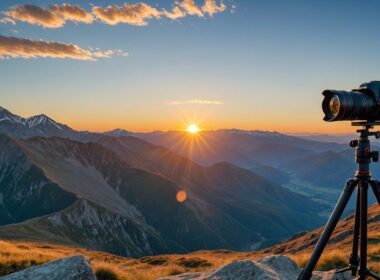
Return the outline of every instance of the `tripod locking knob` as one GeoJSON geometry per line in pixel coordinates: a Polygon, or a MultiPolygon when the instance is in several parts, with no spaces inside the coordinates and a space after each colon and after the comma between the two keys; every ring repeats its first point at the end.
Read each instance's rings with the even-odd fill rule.
{"type": "Polygon", "coordinates": [[[358,140],[352,140],[351,142],[350,140],[349,146],[353,148],[357,147],[359,142],[358,140]]]}
{"type": "Polygon", "coordinates": [[[371,153],[371,157],[373,162],[378,162],[379,158],[379,152],[377,151],[372,151],[371,153]]]}

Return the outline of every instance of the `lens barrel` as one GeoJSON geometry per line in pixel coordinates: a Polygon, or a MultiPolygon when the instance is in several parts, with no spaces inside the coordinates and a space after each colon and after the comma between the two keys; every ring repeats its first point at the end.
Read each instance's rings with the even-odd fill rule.
{"type": "Polygon", "coordinates": [[[376,102],[373,96],[364,92],[356,91],[347,91],[329,90],[325,90],[322,94],[324,95],[324,99],[322,103],[322,108],[325,115],[324,120],[327,121],[358,120],[363,120],[374,121],[380,119],[380,112],[379,107],[376,102]]]}

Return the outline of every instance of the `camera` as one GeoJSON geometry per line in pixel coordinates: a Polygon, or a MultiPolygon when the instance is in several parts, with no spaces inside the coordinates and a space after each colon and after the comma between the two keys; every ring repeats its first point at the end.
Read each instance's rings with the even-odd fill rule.
{"type": "Polygon", "coordinates": [[[359,88],[351,91],[331,90],[326,90],[321,93],[324,97],[322,104],[322,108],[325,115],[324,120],[329,122],[336,121],[350,120],[351,121],[355,120],[376,121],[380,120],[380,81],[373,81],[361,84],[359,88]]]}

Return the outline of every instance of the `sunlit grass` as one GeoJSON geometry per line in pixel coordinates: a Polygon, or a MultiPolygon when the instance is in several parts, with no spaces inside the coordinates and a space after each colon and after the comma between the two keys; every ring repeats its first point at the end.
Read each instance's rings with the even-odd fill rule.
{"type": "MultiPolygon", "coordinates": [[[[200,251],[184,255],[168,255],[152,256],[136,259],[121,257],[106,253],[88,250],[89,249],[69,247],[53,244],[12,241],[0,241],[0,275],[8,274],[28,267],[33,266],[64,257],[82,254],[90,261],[95,272],[100,270],[107,271],[116,275],[118,280],[152,280],[162,277],[175,275],[190,272],[200,272],[211,271],[219,267],[237,260],[249,259],[254,260],[261,258],[264,254],[259,253],[239,252],[235,252],[226,250],[206,251],[200,251]]],[[[328,270],[345,267],[348,263],[348,257],[350,250],[349,242],[346,244],[337,248],[330,246],[322,256],[317,266],[316,270],[328,270]]],[[[377,243],[370,246],[368,253],[369,266],[375,273],[380,273],[380,244],[377,243]]],[[[286,254],[291,258],[301,267],[305,265],[311,255],[309,250],[306,252],[301,252],[294,254],[286,254]]]]}
{"type": "Polygon", "coordinates": [[[106,253],[94,251],[82,248],[77,248],[45,243],[36,243],[16,241],[0,241],[0,276],[20,270],[64,257],[76,255],[84,255],[91,263],[94,271],[103,270],[107,270],[117,275],[118,279],[139,280],[152,280],[161,277],[170,276],[190,272],[198,272],[209,271],[218,267],[236,260],[257,258],[257,256],[249,253],[234,252],[221,250],[222,251],[200,251],[185,255],[164,255],[140,258],[140,259],[125,258],[106,253]]]}

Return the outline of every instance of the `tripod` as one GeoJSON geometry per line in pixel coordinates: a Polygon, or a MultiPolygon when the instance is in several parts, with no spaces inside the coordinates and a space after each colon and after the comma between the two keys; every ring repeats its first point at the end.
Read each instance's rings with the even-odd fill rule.
{"type": "Polygon", "coordinates": [[[349,179],[318,241],[308,262],[298,278],[298,280],[307,280],[311,279],[313,271],[337,224],[355,188],[357,189],[355,218],[353,234],[352,252],[349,258],[349,266],[337,272],[342,272],[351,271],[352,276],[359,276],[354,279],[363,280],[370,278],[380,280],[380,277],[369,270],[367,266],[367,226],[368,204],[368,189],[371,187],[379,204],[380,204],[380,182],[372,179],[369,167],[371,161],[377,162],[380,154],[376,151],[371,151],[370,145],[369,136],[374,136],[380,139],[380,131],[369,131],[375,126],[380,124],[380,122],[353,122],[352,126],[362,126],[362,128],[357,130],[359,134],[359,139],[350,142],[350,146],[355,148],[355,160],[358,165],[358,168],[353,179],[349,179]]]}

